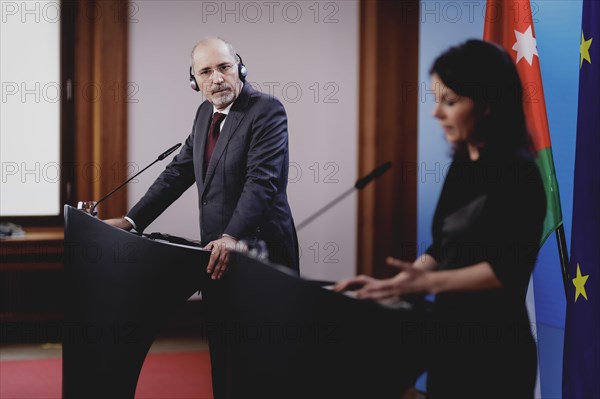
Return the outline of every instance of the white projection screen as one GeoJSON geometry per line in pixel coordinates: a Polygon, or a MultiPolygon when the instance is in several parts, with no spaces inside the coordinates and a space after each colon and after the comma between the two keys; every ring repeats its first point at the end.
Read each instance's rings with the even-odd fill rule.
{"type": "Polygon", "coordinates": [[[60,95],[60,2],[54,1],[1,1],[0,58],[1,97],[0,112],[0,153],[1,171],[0,216],[51,216],[60,214],[60,95]]]}

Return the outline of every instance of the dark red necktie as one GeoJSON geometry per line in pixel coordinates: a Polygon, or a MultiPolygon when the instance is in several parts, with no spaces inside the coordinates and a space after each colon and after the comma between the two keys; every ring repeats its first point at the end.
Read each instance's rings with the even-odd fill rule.
{"type": "Polygon", "coordinates": [[[218,139],[219,138],[221,121],[222,122],[227,115],[222,113],[217,112],[213,114],[213,118],[209,129],[205,149],[204,164],[204,168],[203,172],[205,177],[207,172],[208,166],[218,139]]]}

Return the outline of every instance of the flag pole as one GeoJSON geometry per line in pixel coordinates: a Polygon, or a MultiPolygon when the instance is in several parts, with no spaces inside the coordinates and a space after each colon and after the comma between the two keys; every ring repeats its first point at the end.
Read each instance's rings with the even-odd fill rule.
{"type": "Polygon", "coordinates": [[[568,295],[568,284],[569,276],[568,272],[569,264],[569,260],[564,229],[564,225],[561,223],[555,231],[561,266],[562,275],[565,294],[566,298],[568,295]]]}

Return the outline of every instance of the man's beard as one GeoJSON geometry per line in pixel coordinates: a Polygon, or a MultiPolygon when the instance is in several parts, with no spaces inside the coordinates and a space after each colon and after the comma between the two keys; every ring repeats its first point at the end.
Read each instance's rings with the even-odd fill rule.
{"type": "Polygon", "coordinates": [[[223,86],[218,89],[223,91],[220,91],[211,93],[211,102],[217,107],[230,104],[234,99],[235,94],[232,88],[227,86],[223,86]]]}

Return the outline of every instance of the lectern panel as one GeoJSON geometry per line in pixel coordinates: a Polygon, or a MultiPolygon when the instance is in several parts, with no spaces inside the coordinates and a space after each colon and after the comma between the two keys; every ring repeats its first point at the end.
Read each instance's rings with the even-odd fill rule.
{"type": "Polygon", "coordinates": [[[65,272],[67,280],[67,308],[65,314],[63,349],[63,398],[100,397],[133,397],[141,368],[147,352],[160,329],[174,312],[181,305],[208,280],[205,270],[209,252],[195,248],[171,245],[151,240],[113,227],[85,213],[70,207],[65,207],[65,272]]]}

